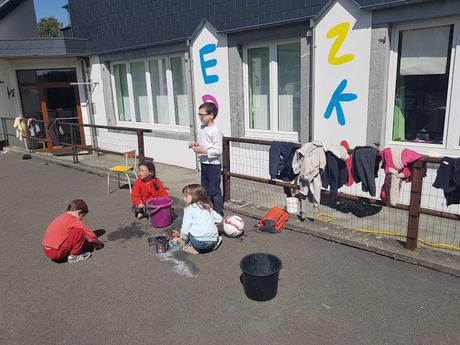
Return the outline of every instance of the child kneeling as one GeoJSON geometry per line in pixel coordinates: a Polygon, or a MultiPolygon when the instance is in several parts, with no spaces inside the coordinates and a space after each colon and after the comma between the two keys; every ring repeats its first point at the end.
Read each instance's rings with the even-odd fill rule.
{"type": "Polygon", "coordinates": [[[132,200],[132,209],[136,217],[139,219],[146,217],[148,218],[148,214],[146,207],[147,202],[158,197],[169,197],[168,193],[162,183],[160,179],[156,177],[156,170],[152,161],[143,161],[138,166],[139,176],[133,185],[131,198],[132,200]]]}
{"type": "Polygon", "coordinates": [[[208,197],[205,189],[200,184],[191,184],[183,187],[183,199],[185,203],[184,215],[181,229],[180,236],[187,244],[184,248],[184,251],[195,254],[207,252],[217,249],[223,239],[218,235],[218,231],[216,224],[222,222],[222,216],[212,209],[212,204],[208,197]]]}
{"type": "Polygon", "coordinates": [[[99,249],[104,246],[98,239],[95,233],[88,228],[81,219],[89,212],[86,202],[80,199],[77,199],[70,202],[65,213],[57,217],[49,224],[42,242],[44,254],[49,258],[54,261],[60,262],[66,259],[70,263],[74,263],[86,260],[91,256],[91,252],[87,250],[92,248],[99,249]]]}

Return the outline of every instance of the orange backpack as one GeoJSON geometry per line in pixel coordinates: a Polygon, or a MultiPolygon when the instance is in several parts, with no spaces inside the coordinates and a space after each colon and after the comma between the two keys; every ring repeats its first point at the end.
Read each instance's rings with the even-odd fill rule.
{"type": "Polygon", "coordinates": [[[265,232],[271,232],[278,233],[284,230],[285,223],[289,220],[289,215],[287,211],[278,207],[271,207],[267,212],[256,224],[260,231],[265,232]]]}

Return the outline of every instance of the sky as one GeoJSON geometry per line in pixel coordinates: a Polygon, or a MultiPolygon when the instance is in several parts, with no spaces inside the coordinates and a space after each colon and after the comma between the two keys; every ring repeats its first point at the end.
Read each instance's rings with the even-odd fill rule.
{"type": "Polygon", "coordinates": [[[68,20],[67,11],[61,7],[68,3],[68,0],[34,0],[35,9],[36,13],[37,21],[41,19],[40,18],[53,16],[58,19],[58,21],[62,22],[64,27],[68,25],[68,20]]]}

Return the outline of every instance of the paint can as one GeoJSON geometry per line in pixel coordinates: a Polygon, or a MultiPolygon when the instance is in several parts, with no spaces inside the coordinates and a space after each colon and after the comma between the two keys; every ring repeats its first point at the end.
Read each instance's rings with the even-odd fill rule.
{"type": "Polygon", "coordinates": [[[295,197],[287,197],[286,200],[286,211],[292,214],[297,214],[299,211],[299,203],[297,198],[295,197]]]}
{"type": "Polygon", "coordinates": [[[159,253],[164,253],[168,251],[168,240],[167,238],[163,236],[160,236],[156,238],[156,252],[159,253]]]}

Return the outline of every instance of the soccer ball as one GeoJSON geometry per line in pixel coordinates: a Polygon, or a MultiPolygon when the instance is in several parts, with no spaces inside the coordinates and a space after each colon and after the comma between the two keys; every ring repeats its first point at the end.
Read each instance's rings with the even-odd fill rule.
{"type": "Polygon", "coordinates": [[[242,218],[238,216],[234,215],[231,215],[226,217],[223,222],[223,229],[225,234],[229,237],[237,237],[242,235],[244,228],[244,222],[242,218]]]}

